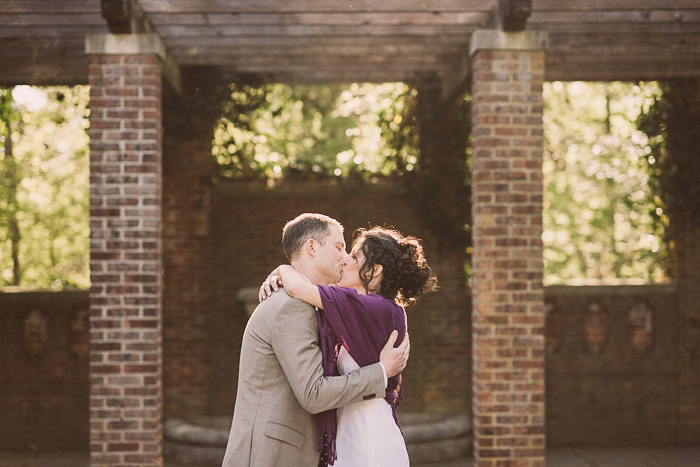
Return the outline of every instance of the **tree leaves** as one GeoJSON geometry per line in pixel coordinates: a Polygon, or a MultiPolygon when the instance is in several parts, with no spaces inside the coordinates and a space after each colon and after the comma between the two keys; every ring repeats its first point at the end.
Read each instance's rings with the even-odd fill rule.
{"type": "MultiPolygon", "coordinates": [[[[11,125],[13,158],[8,158],[8,139],[0,140],[0,177],[16,179],[14,194],[6,192],[11,183],[2,183],[6,191],[0,199],[5,200],[0,206],[0,286],[18,285],[24,288],[59,288],[75,286],[84,288],[89,286],[88,258],[89,254],[88,170],[88,87],[67,88],[63,87],[39,88],[19,86],[13,89],[14,101],[4,98],[0,108],[12,112],[11,125]],[[13,272],[11,253],[13,246],[17,249],[19,274],[13,272]],[[13,232],[12,218],[16,220],[19,238],[13,232]],[[13,159],[16,167],[11,167],[13,159]]],[[[9,95],[9,90],[4,90],[4,96],[9,95]]]]}
{"type": "Polygon", "coordinates": [[[545,129],[546,147],[543,168],[545,183],[544,233],[545,281],[549,283],[578,280],[636,279],[646,281],[658,281],[666,277],[662,262],[666,255],[666,248],[661,239],[664,226],[653,221],[657,206],[654,201],[654,191],[650,185],[645,156],[650,150],[650,139],[636,127],[636,121],[649,95],[659,91],[656,83],[565,83],[558,82],[545,85],[545,129]]]}

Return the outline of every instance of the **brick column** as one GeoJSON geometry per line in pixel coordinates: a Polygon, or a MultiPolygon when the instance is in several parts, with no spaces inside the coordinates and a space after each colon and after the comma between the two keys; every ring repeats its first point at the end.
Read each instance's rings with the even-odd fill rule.
{"type": "Polygon", "coordinates": [[[543,149],[542,122],[545,36],[535,33],[507,33],[481,30],[472,36],[472,94],[473,168],[472,191],[473,229],[473,385],[474,451],[477,466],[509,466],[528,467],[545,465],[544,356],[544,298],[542,284],[542,176],[541,169],[543,149]]]}
{"type": "Polygon", "coordinates": [[[91,281],[90,300],[90,437],[91,465],[145,466],[162,464],[162,448],[161,231],[161,65],[157,36],[89,36],[85,47],[90,55],[89,82],[91,87],[90,168],[91,281]]]}

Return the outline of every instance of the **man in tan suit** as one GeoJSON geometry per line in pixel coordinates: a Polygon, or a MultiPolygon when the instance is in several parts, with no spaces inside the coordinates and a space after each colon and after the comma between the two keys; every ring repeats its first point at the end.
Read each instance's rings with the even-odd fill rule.
{"type": "MultiPolygon", "coordinates": [[[[324,377],[318,339],[318,328],[314,307],[292,298],[281,289],[259,305],[252,315],[245,330],[242,343],[237,396],[231,430],[222,467],[315,467],[319,465],[318,432],[313,414],[375,397],[384,397],[387,378],[399,373],[406,365],[410,345],[407,338],[397,349],[393,347],[396,337],[394,333],[380,355],[380,362],[337,377],[324,377]]],[[[342,275],[342,260],[346,252],[342,226],[335,219],[319,214],[302,214],[285,225],[283,232],[283,246],[290,263],[314,284],[336,284],[342,275]]]]}

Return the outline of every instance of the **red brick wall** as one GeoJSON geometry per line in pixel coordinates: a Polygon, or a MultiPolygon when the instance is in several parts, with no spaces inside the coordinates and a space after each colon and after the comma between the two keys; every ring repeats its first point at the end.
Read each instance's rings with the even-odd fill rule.
{"type": "Polygon", "coordinates": [[[475,458],[477,466],[543,466],[545,442],[544,397],[544,301],[542,285],[542,132],[542,84],[544,76],[544,53],[480,50],[473,55],[472,123],[473,139],[472,205],[473,217],[473,363],[473,394],[475,458]]]}
{"type": "Polygon", "coordinates": [[[161,243],[161,64],[156,56],[106,56],[94,55],[90,57],[89,78],[91,88],[90,167],[91,286],[90,295],[90,423],[91,435],[90,448],[92,465],[156,465],[162,462],[161,444],[162,434],[161,243]]]}
{"type": "MultiPolygon", "coordinates": [[[[680,336],[685,332],[680,325],[677,293],[672,286],[549,287],[545,289],[546,301],[551,307],[547,336],[546,387],[547,440],[549,446],[661,446],[679,444],[697,444],[697,439],[683,438],[688,420],[700,413],[694,408],[680,409],[679,386],[682,382],[679,360],[684,350],[680,336]],[[651,343],[645,351],[638,351],[631,345],[630,310],[639,303],[645,303],[653,313],[651,343]],[[589,305],[598,303],[607,317],[603,344],[596,353],[585,344],[585,318],[589,305]]],[[[30,293],[0,293],[0,414],[0,451],[30,450],[32,446],[42,451],[88,450],[88,363],[86,355],[79,352],[87,337],[85,310],[88,306],[88,292],[34,292],[30,293]],[[31,310],[38,310],[45,316],[47,324],[46,351],[35,357],[29,356],[24,343],[24,321],[31,310]]],[[[231,415],[233,370],[224,360],[237,361],[238,349],[231,343],[242,330],[241,324],[224,323],[227,315],[242,323],[242,312],[236,301],[218,318],[208,320],[207,333],[221,336],[211,342],[207,355],[217,355],[223,362],[213,367],[223,375],[212,380],[211,394],[198,404],[216,409],[218,414],[231,415]],[[214,397],[227,398],[226,402],[215,402],[214,397]],[[221,357],[226,350],[235,355],[221,357]]],[[[422,374],[416,370],[430,365],[423,360],[426,344],[416,346],[413,336],[411,362],[407,371],[407,401],[401,410],[416,410],[416,401],[438,396],[420,396],[422,374]]],[[[439,339],[441,330],[425,322],[430,339],[439,339]]],[[[410,318],[412,333],[417,329],[418,309],[410,318]]],[[[427,377],[445,375],[450,378],[457,378],[444,369],[427,377]]],[[[170,366],[187,365],[188,361],[172,361],[170,366]]],[[[280,233],[270,227],[269,238],[280,233]]]]}
{"type": "Polygon", "coordinates": [[[676,227],[676,249],[678,257],[678,269],[679,333],[678,337],[679,351],[679,415],[680,419],[679,442],[689,444],[697,444],[700,439],[700,227],[690,222],[676,227]]]}
{"type": "MultiPolygon", "coordinates": [[[[183,96],[168,96],[164,117],[165,137],[164,141],[163,192],[164,225],[163,230],[164,258],[163,332],[164,336],[164,401],[166,413],[189,414],[202,414],[208,411],[209,388],[212,366],[210,355],[210,285],[207,275],[211,272],[210,243],[210,187],[212,175],[210,119],[217,114],[203,115],[193,108],[182,105],[183,96]]],[[[184,92],[189,94],[195,92],[188,88],[184,92]]]]}
{"type": "Polygon", "coordinates": [[[683,351],[678,339],[683,330],[678,320],[679,311],[675,287],[671,285],[644,286],[571,287],[558,286],[545,289],[548,307],[546,373],[546,432],[548,446],[656,446],[673,445],[678,441],[679,413],[679,355],[683,351]],[[641,305],[650,313],[648,336],[635,317],[635,309],[641,305]],[[601,313],[590,312],[597,305],[601,313]]]}

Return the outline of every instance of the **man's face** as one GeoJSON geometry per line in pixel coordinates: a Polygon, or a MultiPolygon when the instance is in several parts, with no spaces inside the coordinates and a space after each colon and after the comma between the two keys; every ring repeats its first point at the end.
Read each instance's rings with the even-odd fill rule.
{"type": "Polygon", "coordinates": [[[339,282],[342,276],[343,270],[343,259],[346,254],[345,249],[346,246],[342,232],[336,225],[329,225],[329,234],[324,238],[323,243],[315,242],[316,255],[315,260],[316,267],[320,275],[327,284],[333,284],[339,282]]]}

